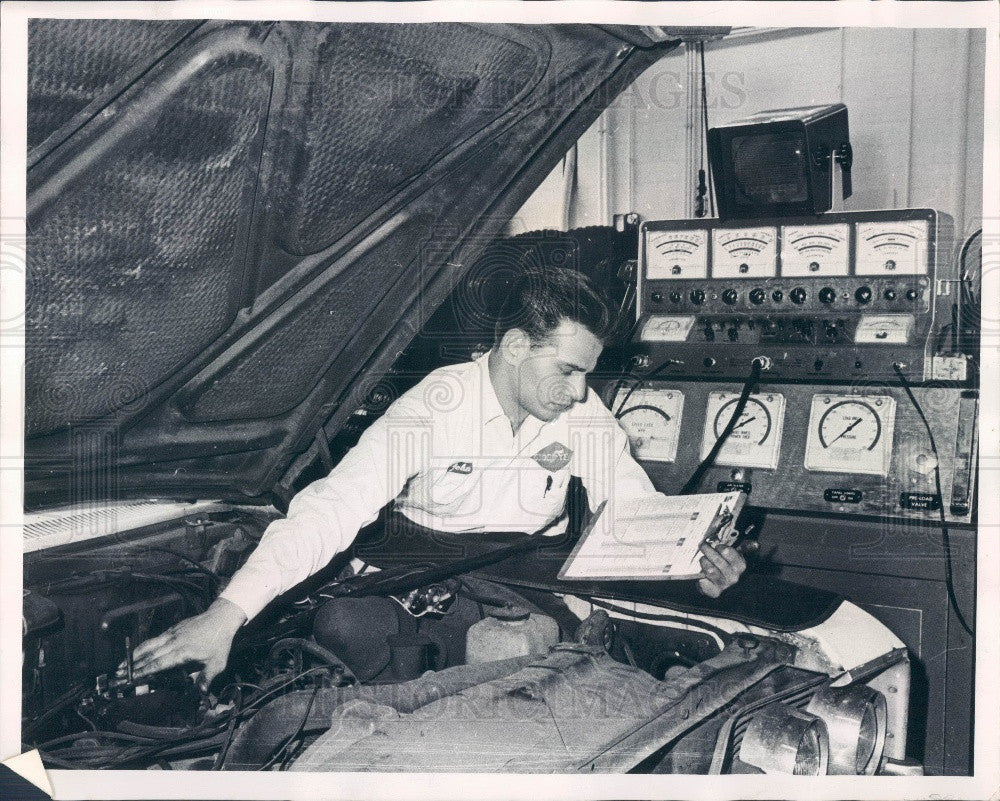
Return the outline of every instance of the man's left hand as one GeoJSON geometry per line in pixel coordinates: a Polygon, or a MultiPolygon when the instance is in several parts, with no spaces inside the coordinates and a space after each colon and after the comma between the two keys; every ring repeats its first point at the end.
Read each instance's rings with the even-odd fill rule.
{"type": "Polygon", "coordinates": [[[700,547],[702,554],[700,562],[704,577],[698,580],[698,588],[704,594],[712,598],[717,598],[726,589],[736,583],[746,568],[746,562],[739,552],[733,547],[726,545],[715,546],[704,543],[700,547]]]}

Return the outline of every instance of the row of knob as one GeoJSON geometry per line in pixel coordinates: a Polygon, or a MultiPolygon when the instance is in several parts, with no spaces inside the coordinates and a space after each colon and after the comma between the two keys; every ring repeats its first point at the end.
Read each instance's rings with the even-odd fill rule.
{"type": "MultiPolygon", "coordinates": [[[[864,285],[855,290],[854,296],[857,302],[863,305],[872,301],[873,293],[871,287],[864,285]]],[[[818,299],[825,304],[831,304],[835,302],[838,293],[831,287],[824,287],[818,291],[818,299]]],[[[800,304],[804,303],[809,295],[804,287],[796,287],[789,291],[788,296],[793,303],[800,304]]],[[[761,305],[768,295],[765,290],[758,287],[748,292],[748,300],[755,305],[761,305]]],[[[729,305],[735,305],[740,298],[737,290],[730,288],[721,293],[722,301],[729,305]]],[[[701,306],[706,300],[706,292],[701,289],[692,289],[689,294],[690,302],[701,306]]],[[[916,301],[919,297],[919,291],[913,287],[905,290],[904,297],[909,301],[916,301]]],[[[889,302],[897,299],[897,291],[891,287],[884,290],[883,297],[889,302]]],[[[784,300],[784,292],[780,289],[776,289],[771,292],[771,299],[776,303],[784,300]]],[[[669,292],[669,300],[674,303],[680,303],[684,297],[680,291],[669,292]]],[[[654,303],[662,303],[664,299],[663,293],[653,291],[651,298],[654,303]]]]}

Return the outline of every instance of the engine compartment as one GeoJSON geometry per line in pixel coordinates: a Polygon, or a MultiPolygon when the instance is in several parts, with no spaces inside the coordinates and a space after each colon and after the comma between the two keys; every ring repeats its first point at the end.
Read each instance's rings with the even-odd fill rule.
{"type": "MultiPolygon", "coordinates": [[[[227,668],[204,693],[187,670],[179,668],[142,680],[131,679],[129,654],[136,644],[209,605],[278,512],[272,508],[220,506],[209,512],[25,555],[23,738],[25,747],[37,747],[49,767],[87,769],[318,770],[572,772],[761,772],[739,758],[741,741],[759,709],[801,711],[844,670],[810,646],[809,637],[740,625],[727,627],[711,619],[590,596],[558,598],[470,570],[452,575],[448,564],[408,565],[355,576],[344,558],[273,603],[237,635],[227,668]],[[387,597],[410,624],[391,648],[389,667],[363,680],[337,655],[317,642],[312,633],[317,611],[329,597],[353,592],[387,597]],[[563,603],[557,643],[515,657],[467,660],[464,647],[449,649],[422,634],[427,623],[463,608],[482,619],[527,600],[532,615],[546,617],[541,608],[563,603]]],[[[903,650],[846,673],[850,692],[908,665],[903,650]]],[[[904,718],[880,722],[880,731],[906,726],[904,718]]],[[[885,767],[893,753],[880,750],[874,764],[885,767]]]]}

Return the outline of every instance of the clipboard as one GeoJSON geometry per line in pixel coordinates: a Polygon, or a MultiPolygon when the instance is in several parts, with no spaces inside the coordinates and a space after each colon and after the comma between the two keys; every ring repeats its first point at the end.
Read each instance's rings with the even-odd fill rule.
{"type": "Polygon", "coordinates": [[[679,496],[651,495],[622,504],[610,520],[607,501],[599,506],[557,575],[559,580],[631,581],[686,580],[702,577],[699,549],[702,543],[732,544],[737,536],[735,523],[746,501],[746,493],[734,492],[679,496]]]}

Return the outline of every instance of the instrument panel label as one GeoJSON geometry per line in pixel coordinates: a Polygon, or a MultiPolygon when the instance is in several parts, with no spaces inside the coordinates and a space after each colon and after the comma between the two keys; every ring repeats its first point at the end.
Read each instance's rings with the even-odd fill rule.
{"type": "Polygon", "coordinates": [[[730,492],[743,492],[749,495],[752,491],[752,486],[750,482],[730,481],[720,481],[717,485],[717,492],[727,493],[730,492]]]}
{"type": "Polygon", "coordinates": [[[839,489],[829,488],[824,490],[823,496],[825,501],[832,503],[847,503],[856,504],[861,502],[863,495],[860,490],[852,489],[839,489]]]}
{"type": "Polygon", "coordinates": [[[939,510],[941,506],[941,500],[940,495],[933,493],[905,492],[900,494],[900,506],[905,509],[931,511],[939,510]]]}

